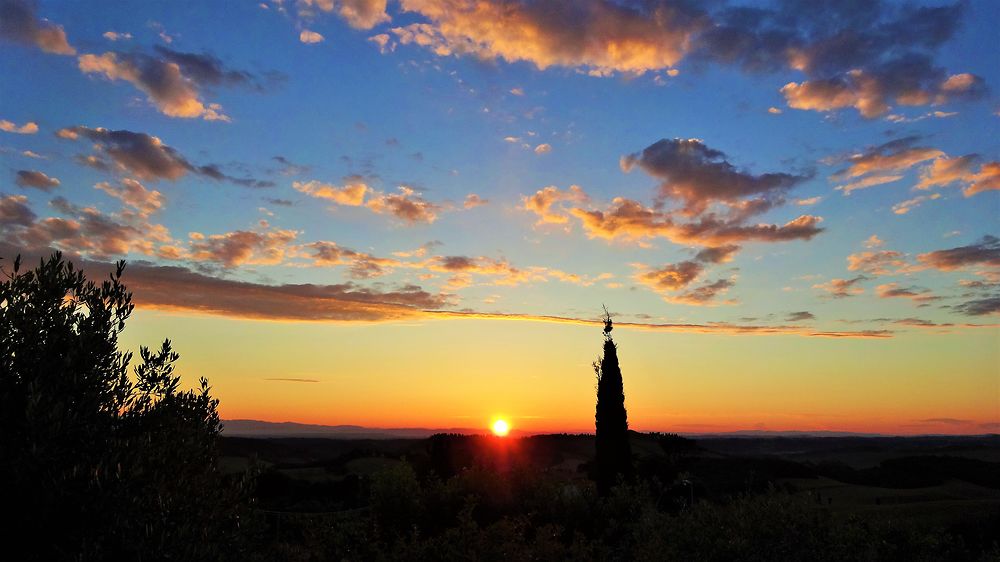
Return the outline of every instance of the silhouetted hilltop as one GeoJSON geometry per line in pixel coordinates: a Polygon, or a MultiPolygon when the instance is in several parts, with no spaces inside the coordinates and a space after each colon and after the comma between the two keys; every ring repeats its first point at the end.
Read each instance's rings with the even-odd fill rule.
{"type": "MultiPolygon", "coordinates": [[[[467,435],[487,432],[485,429],[455,428],[374,428],[353,425],[332,425],[306,424],[291,422],[273,422],[254,420],[238,419],[224,421],[223,435],[230,437],[321,437],[341,439],[423,439],[439,433],[447,433],[467,435]]],[[[514,434],[522,433],[515,430],[514,434]]]]}

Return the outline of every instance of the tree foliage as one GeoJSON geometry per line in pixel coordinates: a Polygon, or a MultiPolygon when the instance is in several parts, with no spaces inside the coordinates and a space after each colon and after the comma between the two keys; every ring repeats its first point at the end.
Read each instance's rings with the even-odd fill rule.
{"type": "Polygon", "coordinates": [[[182,391],[173,367],[178,358],[167,339],[156,352],[142,346],[134,372],[128,373],[133,354],[118,350],[118,339],[134,307],[123,281],[124,261],[100,284],[93,283],[57,252],[32,271],[21,271],[19,258],[4,268],[0,291],[0,477],[10,493],[5,507],[17,517],[4,529],[12,534],[7,544],[22,552],[25,559],[137,559],[146,557],[208,560],[234,554],[243,494],[240,482],[229,482],[217,469],[216,439],[221,429],[217,404],[204,377],[198,390],[182,391]],[[40,532],[47,538],[34,544],[26,540],[40,532]]]}
{"type": "Polygon", "coordinates": [[[595,419],[596,431],[595,445],[596,449],[595,466],[597,486],[601,495],[606,495],[610,489],[620,478],[629,479],[632,475],[631,449],[628,438],[627,412],[624,403],[623,381],[617,354],[617,347],[611,336],[613,325],[610,315],[605,308],[603,357],[599,358],[593,365],[597,378],[597,399],[595,419]]]}

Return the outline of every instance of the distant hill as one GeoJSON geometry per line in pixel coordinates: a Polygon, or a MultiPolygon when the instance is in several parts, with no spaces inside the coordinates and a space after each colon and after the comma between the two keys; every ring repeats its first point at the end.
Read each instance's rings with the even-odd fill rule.
{"type": "MultiPolygon", "coordinates": [[[[331,425],[307,424],[291,422],[272,422],[256,420],[237,419],[223,421],[224,426],[223,435],[229,437],[259,437],[263,438],[286,437],[349,439],[423,439],[435,434],[446,433],[469,435],[490,433],[486,428],[374,428],[355,425],[331,425]]],[[[886,434],[818,430],[814,431],[778,430],[739,430],[727,432],[707,433],[676,432],[680,435],[697,439],[754,438],[791,438],[846,437],[867,438],[894,437],[886,434]]],[[[525,436],[537,433],[515,430],[510,433],[514,436],[525,436]]]]}
{"type": "Polygon", "coordinates": [[[354,425],[320,425],[289,422],[271,422],[255,420],[238,419],[236,420],[224,420],[223,435],[229,437],[298,437],[348,439],[397,439],[401,438],[420,439],[439,433],[449,433],[469,435],[486,433],[487,429],[453,428],[434,429],[426,428],[372,428],[354,425]]]}

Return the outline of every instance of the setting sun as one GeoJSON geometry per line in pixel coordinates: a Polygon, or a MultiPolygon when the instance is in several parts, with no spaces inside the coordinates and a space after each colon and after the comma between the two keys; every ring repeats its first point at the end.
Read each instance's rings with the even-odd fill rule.
{"type": "Polygon", "coordinates": [[[506,436],[509,433],[510,429],[508,422],[502,419],[497,419],[492,425],[492,430],[495,435],[502,437],[506,436]]]}

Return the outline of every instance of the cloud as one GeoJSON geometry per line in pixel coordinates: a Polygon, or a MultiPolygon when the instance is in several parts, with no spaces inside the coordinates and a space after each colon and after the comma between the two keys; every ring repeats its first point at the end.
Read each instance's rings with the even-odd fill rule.
{"type": "Polygon", "coordinates": [[[937,193],[929,195],[922,195],[894,204],[892,208],[894,214],[901,215],[909,213],[912,209],[916,208],[925,202],[939,199],[941,195],[937,193]]]}
{"type": "Polygon", "coordinates": [[[917,164],[946,155],[942,151],[932,148],[920,146],[914,146],[921,138],[916,136],[909,136],[900,138],[875,146],[869,147],[860,153],[849,156],[844,160],[849,166],[832,176],[839,181],[869,175],[877,175],[884,176],[891,173],[909,169],[917,164]]]}
{"type": "Polygon", "coordinates": [[[293,188],[312,197],[330,200],[340,205],[351,206],[359,206],[363,204],[365,195],[369,192],[370,188],[363,182],[359,182],[349,183],[343,187],[337,187],[331,184],[325,184],[316,180],[312,180],[308,182],[293,182],[293,188]]]}
{"type": "Polygon", "coordinates": [[[490,200],[484,199],[475,193],[469,193],[465,198],[463,202],[463,208],[470,209],[488,204],[490,200]]]}
{"type": "Polygon", "coordinates": [[[522,197],[522,208],[539,216],[536,226],[547,224],[565,224],[570,219],[561,211],[553,211],[553,205],[562,202],[576,202],[580,203],[588,201],[588,197],[578,185],[571,185],[567,190],[563,191],[554,186],[549,186],[537,191],[534,195],[522,197]]]}
{"type": "Polygon", "coordinates": [[[939,424],[950,425],[968,425],[974,422],[964,419],[946,418],[926,418],[928,419],[915,420],[919,423],[939,424]]]}
{"type": "Polygon", "coordinates": [[[396,46],[396,43],[392,41],[391,36],[386,33],[379,33],[368,38],[369,41],[377,45],[380,53],[385,54],[394,51],[396,46]]]}
{"type": "Polygon", "coordinates": [[[944,103],[955,98],[979,98],[986,89],[981,78],[970,74],[953,75],[946,78],[941,70],[932,66],[928,58],[921,56],[911,56],[904,59],[894,60],[869,70],[853,69],[839,77],[788,83],[780,89],[790,108],[826,112],[851,107],[857,110],[863,117],[871,119],[887,113],[894,103],[905,105],[927,105],[933,103],[944,103]]]}
{"type": "Polygon", "coordinates": [[[278,155],[271,158],[276,162],[279,163],[282,167],[279,173],[288,176],[303,174],[309,171],[311,167],[304,165],[295,163],[283,156],[278,155]]]}
{"type": "MultiPolygon", "coordinates": [[[[668,323],[644,323],[616,321],[615,328],[632,329],[643,331],[660,331],[684,333],[718,334],[723,335],[798,335],[806,337],[879,339],[893,337],[893,332],[889,330],[835,331],[820,331],[798,326],[784,326],[736,324],[724,322],[715,322],[703,324],[668,323]]],[[[471,311],[434,311],[430,313],[434,318],[479,319],[514,321],[527,321],[592,326],[602,326],[604,321],[569,317],[504,313],[491,313],[471,311]]]]}
{"type": "MultiPolygon", "coordinates": [[[[124,280],[138,308],[261,320],[327,322],[384,322],[425,320],[481,320],[542,322],[601,327],[601,320],[568,317],[441,310],[450,303],[447,295],[429,293],[417,286],[407,285],[391,290],[377,290],[350,283],[331,285],[297,284],[271,285],[217,278],[176,266],[164,266],[134,260],[127,265],[124,280]]],[[[616,328],[687,333],[731,335],[793,335],[828,338],[890,338],[894,333],[888,330],[820,331],[797,326],[752,325],[715,322],[705,324],[616,322],[616,328]]],[[[0,242],[0,256],[6,258],[20,253],[28,263],[50,254],[49,249],[0,242]]],[[[92,278],[100,278],[115,266],[110,263],[75,259],[76,263],[92,278]]],[[[4,201],[0,198],[0,221],[3,216],[4,201]]]]}
{"type": "Polygon", "coordinates": [[[313,31],[307,30],[301,30],[299,37],[300,42],[307,44],[317,44],[324,41],[324,36],[319,33],[313,31]]]}
{"type": "Polygon", "coordinates": [[[801,206],[811,206],[817,204],[823,200],[823,196],[814,196],[816,197],[805,198],[796,200],[794,204],[801,206]]]}
{"type": "Polygon", "coordinates": [[[69,43],[65,32],[61,26],[39,18],[35,13],[35,3],[27,0],[0,0],[0,38],[20,44],[34,46],[47,53],[63,55],[73,55],[77,52],[69,43]]]}
{"type": "Polygon", "coordinates": [[[683,201],[686,211],[699,214],[712,202],[734,205],[748,197],[760,197],[770,201],[777,198],[794,186],[809,178],[809,176],[784,173],[769,173],[757,175],[738,169],[730,163],[724,153],[710,148],[697,139],[662,139],[639,152],[621,157],[620,166],[627,173],[637,166],[661,181],[659,193],[661,197],[683,201]]]}
{"type": "Polygon", "coordinates": [[[442,206],[428,201],[422,197],[412,188],[404,185],[398,187],[400,194],[378,194],[370,198],[365,205],[374,212],[380,214],[389,213],[408,224],[424,223],[429,224],[434,222],[437,218],[437,214],[444,209],[442,206]]]}
{"type": "Polygon", "coordinates": [[[873,234],[869,238],[865,240],[864,245],[867,248],[873,248],[880,247],[884,245],[884,241],[880,239],[877,235],[873,234]]]}
{"type": "Polygon", "coordinates": [[[848,271],[859,271],[873,275],[888,275],[896,272],[908,266],[904,258],[903,254],[897,251],[885,250],[878,251],[868,251],[852,254],[847,257],[848,267],[848,271]]]}
{"type": "MultiPolygon", "coordinates": [[[[531,281],[545,281],[545,268],[532,268],[525,270],[514,267],[506,259],[499,259],[482,256],[478,257],[462,256],[435,256],[418,265],[428,270],[457,275],[460,281],[464,275],[476,275],[494,277],[493,285],[512,286],[531,281]]],[[[469,285],[464,280],[462,286],[469,285]]]]}
{"type": "Polygon", "coordinates": [[[874,175],[835,187],[835,190],[842,191],[845,196],[854,191],[901,180],[903,176],[899,175],[874,175]]]}
{"type": "Polygon", "coordinates": [[[665,301],[681,304],[700,306],[711,306],[717,304],[736,304],[735,300],[718,301],[716,297],[725,293],[736,284],[730,279],[720,279],[713,282],[707,282],[693,289],[677,295],[669,296],[664,296],[665,301]]]}
{"type": "Polygon", "coordinates": [[[276,265],[284,262],[291,249],[290,247],[299,233],[293,230],[272,229],[265,227],[257,231],[239,230],[216,235],[197,236],[191,241],[188,259],[217,263],[228,269],[245,264],[256,265],[276,265]]]}
{"type": "MultiPolygon", "coordinates": [[[[364,206],[378,214],[390,214],[408,224],[424,223],[431,224],[436,220],[439,213],[451,207],[427,201],[411,187],[404,185],[399,186],[399,193],[386,194],[372,190],[364,182],[353,180],[342,188],[313,180],[309,182],[293,182],[293,187],[297,190],[313,197],[331,200],[338,204],[348,206],[364,206]]],[[[476,195],[472,205],[486,203],[476,195]]]]}
{"type": "Polygon", "coordinates": [[[994,161],[982,163],[977,171],[975,168],[981,158],[976,153],[964,156],[951,158],[943,157],[937,159],[922,171],[920,182],[915,186],[919,189],[927,189],[933,186],[945,186],[956,182],[963,185],[963,196],[969,197],[982,192],[994,190],[1000,190],[1000,162],[994,161]]]}
{"type": "Polygon", "coordinates": [[[132,39],[131,33],[125,32],[117,32],[108,30],[110,31],[103,32],[102,36],[112,42],[123,41],[132,39]]]}
{"type": "Polygon", "coordinates": [[[365,279],[379,277],[386,274],[394,267],[403,266],[402,262],[389,258],[381,258],[340,246],[334,242],[320,241],[302,245],[302,249],[310,253],[315,266],[326,266],[349,265],[349,273],[352,278],[359,279],[365,279]]]}
{"type": "Polygon", "coordinates": [[[932,295],[929,289],[914,287],[902,287],[897,283],[896,282],[876,286],[877,295],[881,298],[907,298],[920,303],[924,303],[941,298],[932,295]]]}
{"type": "MultiPolygon", "coordinates": [[[[170,117],[189,118],[199,118],[210,121],[230,121],[219,104],[203,102],[201,98],[202,90],[213,87],[243,87],[258,91],[265,90],[265,82],[245,71],[229,69],[217,58],[206,53],[190,53],[177,51],[163,46],[155,46],[155,56],[138,52],[119,53],[83,54],[78,59],[78,67],[83,73],[100,75],[111,81],[122,80],[126,81],[145,93],[160,112],[170,117]]],[[[271,73],[268,81],[278,80],[277,73],[271,73]]]]}
{"type": "Polygon", "coordinates": [[[539,155],[544,154],[551,152],[552,146],[547,143],[543,143],[538,145],[534,148],[534,152],[539,155]]]}
{"type": "Polygon", "coordinates": [[[157,180],[161,179],[176,180],[194,170],[193,166],[173,148],[165,144],[158,137],[126,130],[112,130],[78,126],[58,131],[57,135],[62,138],[75,139],[82,136],[95,143],[95,147],[114,161],[119,168],[132,174],[143,180],[157,180]]]}
{"type": "Polygon", "coordinates": [[[810,320],[814,320],[816,318],[815,315],[808,311],[799,311],[797,312],[791,312],[786,316],[786,321],[791,322],[798,322],[810,320]]]}
{"type": "Polygon", "coordinates": [[[646,207],[639,202],[619,197],[614,199],[606,210],[571,208],[568,213],[580,220],[589,238],[620,239],[638,241],[650,238],[663,237],[679,244],[693,244],[705,246],[717,246],[752,241],[773,242],[800,239],[808,240],[824,230],[818,226],[822,218],[810,215],[802,215],[782,225],[768,224],[747,225],[733,220],[725,220],[709,214],[693,222],[676,222],[671,214],[646,207]]]}
{"type": "Polygon", "coordinates": [[[158,191],[148,189],[138,181],[130,178],[121,179],[120,185],[116,186],[108,182],[97,183],[94,187],[121,201],[123,205],[132,209],[141,217],[145,218],[158,211],[162,208],[164,201],[163,195],[158,191]]]}
{"type": "Polygon", "coordinates": [[[27,187],[49,192],[60,185],[60,180],[56,178],[47,176],[44,172],[29,170],[20,170],[16,172],[16,178],[15,183],[19,186],[23,188],[27,187]]]}
{"type": "MultiPolygon", "coordinates": [[[[386,11],[387,0],[337,0],[302,0],[301,3],[306,9],[315,8],[328,13],[334,11],[352,27],[359,29],[370,29],[381,23],[387,22],[391,20],[386,11]]],[[[300,15],[309,15],[307,10],[304,14],[300,8],[300,15]]]]}
{"type": "Polygon", "coordinates": [[[40,219],[27,207],[25,199],[7,198],[0,203],[0,229],[3,235],[2,239],[14,245],[28,248],[45,247],[54,247],[78,254],[84,254],[100,259],[136,252],[152,256],[156,244],[168,243],[170,239],[168,230],[161,225],[149,223],[145,218],[131,212],[106,214],[92,207],[80,207],[72,204],[62,197],[57,197],[49,204],[61,215],[40,219]]]}
{"type": "Polygon", "coordinates": [[[146,94],[161,113],[170,117],[189,118],[201,118],[207,120],[230,121],[218,104],[206,104],[202,102],[195,82],[183,74],[178,64],[139,54],[119,55],[110,51],[101,55],[85,54],[80,56],[78,60],[79,69],[86,74],[99,74],[112,81],[123,80],[131,83],[146,94]]]}
{"type": "Polygon", "coordinates": [[[954,248],[924,253],[917,256],[919,261],[931,267],[945,271],[951,271],[977,265],[982,265],[992,267],[1000,267],[1000,238],[986,234],[978,243],[954,248]]]}
{"type": "Polygon", "coordinates": [[[971,316],[982,316],[987,315],[1000,314],[1000,296],[986,297],[988,298],[974,299],[951,307],[959,313],[971,316]]]}
{"type": "Polygon", "coordinates": [[[443,307],[447,302],[446,297],[429,293],[416,286],[408,285],[395,290],[384,291],[361,287],[353,283],[330,285],[298,284],[270,285],[220,279],[196,273],[184,268],[134,264],[126,269],[125,282],[134,295],[133,300],[139,308],[193,312],[248,319],[295,321],[372,322],[417,319],[427,316],[421,310],[443,307]]]}
{"type": "Polygon", "coordinates": [[[704,23],[702,14],[680,3],[659,1],[627,5],[606,0],[555,3],[526,1],[472,0],[402,0],[403,11],[413,12],[427,19],[430,23],[418,23],[392,29],[401,43],[423,46],[440,56],[469,54],[485,60],[501,59],[510,62],[529,62],[542,69],[552,66],[578,67],[593,70],[597,76],[613,72],[642,73],[646,71],[673,67],[684,55],[693,32],[704,23]]]}
{"type": "Polygon", "coordinates": [[[833,298],[844,298],[864,293],[864,288],[858,286],[858,283],[870,279],[864,275],[860,275],[850,279],[832,279],[826,283],[820,284],[814,284],[812,288],[824,290],[833,298]]]}
{"type": "Polygon", "coordinates": [[[27,197],[23,195],[10,195],[0,197],[0,230],[5,231],[13,226],[28,226],[34,223],[37,216],[27,204],[27,197]]]}
{"type": "Polygon", "coordinates": [[[633,264],[640,270],[632,277],[639,283],[645,285],[661,295],[668,302],[698,305],[717,304],[713,301],[716,295],[722,294],[735,285],[734,278],[703,283],[700,287],[678,294],[672,292],[685,289],[701,277],[706,269],[704,264],[716,264],[728,262],[740,250],[740,246],[732,245],[705,248],[697,252],[693,260],[687,260],[657,268],[651,268],[642,264],[633,264]]]}
{"type": "Polygon", "coordinates": [[[35,122],[27,122],[21,126],[17,126],[16,123],[6,120],[0,120],[0,131],[18,134],[34,134],[38,132],[39,128],[35,122]]]}
{"type": "Polygon", "coordinates": [[[695,261],[683,261],[676,264],[671,264],[658,269],[647,270],[636,274],[635,280],[658,292],[678,290],[687,286],[699,277],[704,269],[703,265],[695,261]]]}
{"type": "Polygon", "coordinates": [[[731,261],[733,257],[741,248],[736,245],[724,245],[724,246],[704,248],[696,254],[695,259],[698,261],[717,264],[731,261]]]}
{"type": "Polygon", "coordinates": [[[676,75],[676,65],[685,59],[736,67],[748,73],[798,71],[805,79],[788,83],[780,90],[790,107],[821,112],[853,107],[869,119],[887,113],[892,105],[926,105],[982,97],[986,89],[981,77],[966,73],[950,74],[933,62],[938,48],[954,35],[965,12],[965,3],[930,7],[879,1],[823,4],[779,2],[772,8],[735,5],[725,2],[703,3],[657,0],[625,3],[612,0],[582,0],[556,3],[531,0],[401,0],[402,9],[424,19],[392,30],[400,43],[420,46],[439,56],[472,56],[482,60],[524,61],[543,69],[553,66],[569,67],[593,76],[637,75],[656,70],[676,75]]]}
{"type": "MultiPolygon", "coordinates": [[[[158,137],[126,130],[115,130],[77,126],[58,130],[56,134],[60,139],[75,140],[84,137],[94,143],[93,147],[100,155],[110,157],[119,170],[135,176],[141,180],[156,181],[161,179],[176,180],[190,172],[218,181],[225,181],[246,187],[259,188],[273,187],[273,182],[258,180],[251,178],[238,178],[225,174],[214,164],[195,166],[173,148],[165,144],[158,137]]],[[[108,169],[107,163],[97,155],[78,159],[82,164],[99,169],[108,169]]]]}

